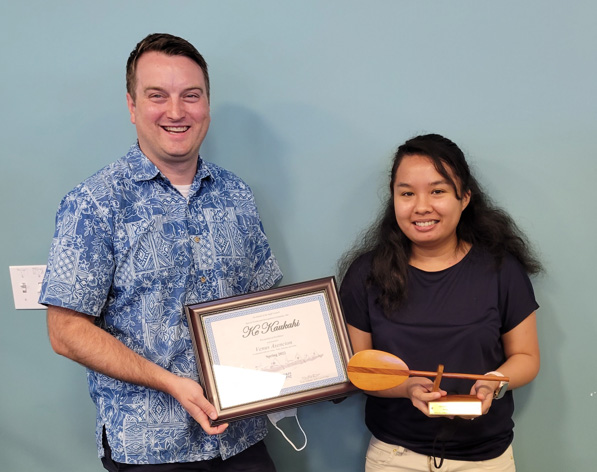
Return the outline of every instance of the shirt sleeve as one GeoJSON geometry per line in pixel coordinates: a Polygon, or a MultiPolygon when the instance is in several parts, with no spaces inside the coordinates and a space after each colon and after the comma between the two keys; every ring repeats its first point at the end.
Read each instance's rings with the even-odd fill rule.
{"type": "Polygon", "coordinates": [[[107,299],[114,270],[111,231],[106,219],[107,211],[99,207],[97,202],[89,193],[84,185],[80,185],[68,194],[62,201],[57,212],[55,232],[51,247],[45,276],[42,285],[39,303],[67,308],[82,313],[98,317],[107,299]]]}
{"type": "Polygon", "coordinates": [[[250,227],[250,234],[248,247],[249,255],[253,260],[253,274],[248,291],[252,292],[269,289],[282,279],[282,272],[268,242],[253,194],[248,186],[246,187],[250,193],[250,204],[251,208],[248,213],[252,216],[249,223],[250,227]]]}
{"type": "Polygon", "coordinates": [[[339,292],[342,307],[347,323],[362,331],[371,332],[371,325],[369,315],[369,293],[366,282],[370,269],[370,263],[363,255],[352,263],[347,272],[342,282],[339,292]]]}
{"type": "Polygon", "coordinates": [[[530,279],[523,267],[513,256],[508,255],[504,258],[499,275],[499,307],[502,318],[502,334],[509,332],[539,308],[530,279]]]}

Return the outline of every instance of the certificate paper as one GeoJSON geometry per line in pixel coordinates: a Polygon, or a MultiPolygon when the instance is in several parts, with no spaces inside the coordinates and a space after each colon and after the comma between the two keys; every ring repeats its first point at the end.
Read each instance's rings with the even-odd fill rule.
{"type": "Polygon", "coordinates": [[[198,359],[200,377],[206,389],[208,398],[221,413],[233,409],[233,417],[245,417],[346,395],[354,391],[346,374],[346,365],[352,353],[339,303],[333,277],[313,281],[187,307],[187,314],[198,359]]]}

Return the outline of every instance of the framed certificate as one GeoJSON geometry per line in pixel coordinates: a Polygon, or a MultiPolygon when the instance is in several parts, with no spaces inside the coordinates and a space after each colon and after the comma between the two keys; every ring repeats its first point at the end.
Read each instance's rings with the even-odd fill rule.
{"type": "Polygon", "coordinates": [[[352,352],[333,276],[248,294],[186,306],[186,314],[198,364],[198,373],[207,398],[216,408],[218,419],[211,423],[215,425],[325,400],[344,397],[357,391],[348,378],[346,368],[352,352]]]}

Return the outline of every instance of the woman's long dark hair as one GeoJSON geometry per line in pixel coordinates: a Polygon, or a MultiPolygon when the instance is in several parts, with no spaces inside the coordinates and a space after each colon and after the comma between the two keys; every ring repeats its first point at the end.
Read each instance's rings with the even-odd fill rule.
{"type": "Polygon", "coordinates": [[[371,270],[367,282],[380,289],[379,302],[386,313],[396,309],[407,298],[407,271],[411,253],[411,242],[400,229],[396,221],[393,196],[395,174],[404,156],[421,155],[430,158],[436,169],[453,187],[458,199],[465,193],[470,191],[471,195],[469,203],[462,214],[456,230],[459,243],[466,242],[474,246],[485,248],[493,256],[498,268],[507,252],[515,257],[529,274],[536,274],[542,270],[541,264],[534,254],[525,236],[506,212],[493,204],[480,187],[476,179],[472,176],[464,155],[457,145],[448,139],[436,134],[430,134],[412,138],[399,147],[395,153],[390,178],[390,195],[384,208],[377,221],[365,234],[361,242],[343,256],[339,264],[340,277],[345,274],[352,262],[365,253],[372,252],[371,270]]]}

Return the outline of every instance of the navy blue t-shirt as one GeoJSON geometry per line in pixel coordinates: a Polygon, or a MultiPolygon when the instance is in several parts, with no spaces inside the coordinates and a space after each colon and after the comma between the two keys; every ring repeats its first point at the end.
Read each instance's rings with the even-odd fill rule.
{"type": "MultiPolygon", "coordinates": [[[[507,255],[498,269],[493,257],[483,250],[473,247],[458,264],[438,272],[427,272],[408,266],[408,299],[388,320],[376,300],[380,291],[367,283],[372,257],[371,253],[364,254],[352,264],[343,281],[340,291],[341,302],[347,322],[358,329],[372,334],[373,348],[391,353],[401,358],[411,370],[436,371],[439,364],[444,364],[446,372],[482,374],[497,369],[505,360],[501,336],[514,328],[538,308],[531,283],[521,264],[513,256],[507,255]]],[[[429,418],[413,406],[409,399],[368,396],[366,407],[366,425],[375,437],[384,442],[402,446],[421,454],[439,456],[443,446],[445,459],[477,461],[495,458],[502,454],[512,441],[514,424],[511,417],[514,410],[512,393],[508,392],[502,399],[494,401],[488,414],[471,421],[461,419],[429,418]]],[[[442,379],[441,388],[451,393],[468,394],[474,381],[455,379],[442,379]]]]}

